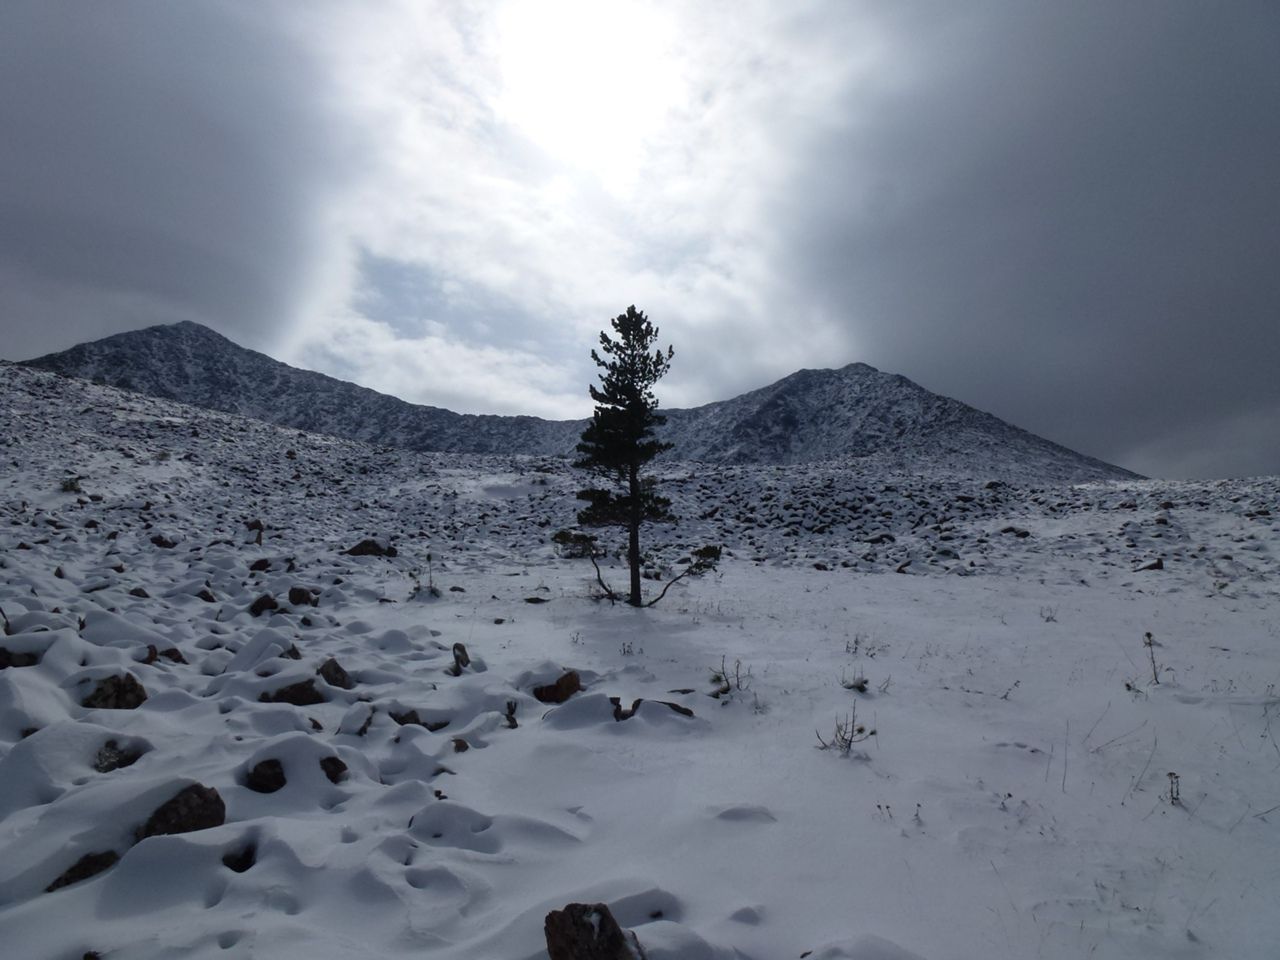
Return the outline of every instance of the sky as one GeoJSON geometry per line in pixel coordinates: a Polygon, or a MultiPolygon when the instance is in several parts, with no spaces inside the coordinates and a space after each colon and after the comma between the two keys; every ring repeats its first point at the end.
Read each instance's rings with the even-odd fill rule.
{"type": "Polygon", "coordinates": [[[21,360],[129,329],[191,319],[281,360],[452,410],[570,418],[589,414],[590,349],[611,318],[633,303],[649,315],[676,356],[658,394],[663,406],[690,406],[736,395],[801,369],[869,362],[1080,451],[1155,477],[1280,475],[1280,6],[1272,2],[971,2],[512,0],[507,2],[115,0],[7,0],[0,19],[0,358],[21,360]]]}

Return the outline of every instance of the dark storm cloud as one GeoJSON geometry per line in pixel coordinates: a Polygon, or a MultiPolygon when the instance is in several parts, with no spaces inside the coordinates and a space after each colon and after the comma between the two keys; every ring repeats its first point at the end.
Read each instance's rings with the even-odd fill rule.
{"type": "Polygon", "coordinates": [[[1280,472],[1280,10],[1272,4],[1086,3],[929,5],[925,10],[885,5],[890,68],[885,82],[851,87],[835,109],[845,123],[812,140],[792,188],[778,203],[782,260],[832,317],[847,318],[851,349],[867,360],[1091,454],[1151,473],[1280,472]],[[1242,441],[1241,424],[1263,428],[1242,441]]]}
{"type": "Polygon", "coordinates": [[[269,343],[273,328],[290,320],[303,274],[315,260],[315,218],[323,185],[340,167],[315,105],[322,100],[326,81],[320,65],[272,19],[273,5],[200,3],[77,3],[40,1],[7,3],[0,11],[0,263],[0,318],[5,330],[0,356],[27,357],[130,327],[189,318],[213,325],[244,343],[269,343]]]}

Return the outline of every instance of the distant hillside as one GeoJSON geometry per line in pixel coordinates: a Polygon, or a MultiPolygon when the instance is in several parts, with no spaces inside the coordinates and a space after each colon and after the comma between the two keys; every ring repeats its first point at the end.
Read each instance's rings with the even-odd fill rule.
{"type": "MultiPolygon", "coordinates": [[[[837,370],[805,370],[733,399],[686,410],[668,410],[664,438],[675,444],[673,459],[738,464],[779,464],[853,459],[893,471],[942,472],[1034,483],[1133,478],[1136,474],[1069,450],[955,400],[934,394],[905,378],[856,363],[837,370]]],[[[571,455],[584,421],[551,421],[538,418],[459,414],[440,408],[413,404],[345,381],[293,367],[241,346],[199,324],[184,322],[120,334],[26,362],[30,366],[299,429],[421,451],[571,455]]]]}

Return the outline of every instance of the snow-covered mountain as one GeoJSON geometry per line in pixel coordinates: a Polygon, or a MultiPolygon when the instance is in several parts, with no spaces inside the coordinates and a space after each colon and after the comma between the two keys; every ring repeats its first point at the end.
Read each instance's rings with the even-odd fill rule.
{"type": "MultiPolygon", "coordinates": [[[[834,370],[802,370],[773,384],[729,400],[690,409],[668,409],[664,437],[675,445],[670,459],[735,464],[780,464],[854,460],[887,470],[924,472],[944,468],[949,473],[1030,482],[1072,482],[1136,477],[1133,473],[1062,447],[955,400],[934,394],[905,378],[858,363],[834,370]]],[[[31,366],[289,427],[418,451],[570,455],[585,422],[551,421],[533,417],[458,414],[441,408],[418,405],[319,373],[298,369],[247,349],[198,324],[183,322],[120,334],[29,361],[31,366]]]]}

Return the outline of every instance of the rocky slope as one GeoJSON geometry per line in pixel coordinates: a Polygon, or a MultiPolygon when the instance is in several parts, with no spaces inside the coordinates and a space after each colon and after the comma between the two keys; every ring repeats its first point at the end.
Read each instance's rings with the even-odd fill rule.
{"type": "MultiPolygon", "coordinates": [[[[936,395],[901,376],[883,373],[863,363],[834,370],[802,370],[760,390],[698,408],[668,410],[664,437],[675,445],[669,459],[738,464],[778,464],[857,460],[880,470],[925,472],[945,467],[947,473],[1028,482],[1074,482],[1135,477],[1132,473],[1059,446],[955,400],[936,395]]],[[[581,432],[584,422],[465,414],[414,404],[314,372],[301,370],[242,347],[201,325],[186,322],[120,334],[27,362],[31,366],[280,425],[417,451],[569,455],[581,432]]]]}

